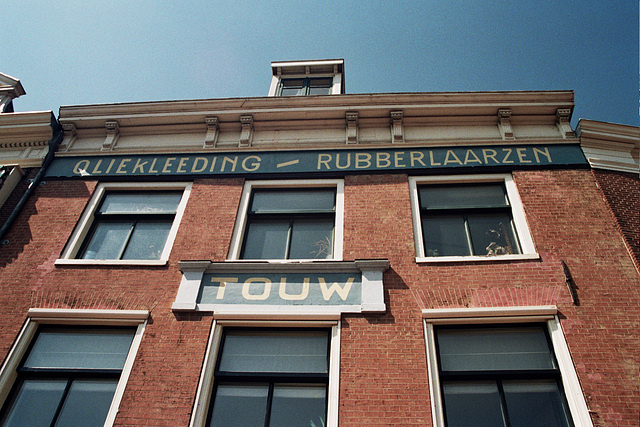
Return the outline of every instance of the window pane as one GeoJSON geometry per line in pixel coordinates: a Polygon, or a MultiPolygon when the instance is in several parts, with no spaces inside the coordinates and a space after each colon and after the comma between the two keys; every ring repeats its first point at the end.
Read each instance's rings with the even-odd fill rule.
{"type": "Polygon", "coordinates": [[[242,259],[285,259],[289,229],[289,219],[285,220],[255,220],[248,224],[244,245],[242,259]]]}
{"type": "Polygon", "coordinates": [[[333,212],[335,209],[335,189],[288,189],[266,190],[255,190],[253,194],[252,204],[250,209],[252,213],[275,213],[284,212],[288,213],[311,212],[333,212]]]}
{"type": "Polygon", "coordinates": [[[182,196],[182,192],[159,192],[145,193],[141,192],[131,193],[108,193],[104,199],[100,209],[100,213],[106,213],[110,214],[119,213],[145,213],[168,214],[175,213],[179,202],[182,196]]]}
{"type": "Polygon", "coordinates": [[[420,204],[422,208],[430,209],[434,209],[488,207],[504,207],[508,205],[504,189],[501,184],[483,184],[481,185],[440,185],[424,186],[419,188],[420,204]]]}
{"type": "Polygon", "coordinates": [[[310,373],[328,373],[328,347],[329,337],[327,331],[241,331],[230,330],[226,333],[219,370],[227,372],[310,373]]]}
{"type": "Polygon", "coordinates": [[[39,334],[29,355],[24,364],[24,368],[104,369],[122,369],[134,335],[132,330],[109,330],[105,329],[95,330],[76,330],[75,331],[61,330],[42,330],[39,334]]]}
{"type": "Polygon", "coordinates": [[[425,253],[426,257],[443,256],[461,256],[470,255],[468,240],[463,216],[433,216],[429,215],[422,218],[423,234],[425,253]]]}
{"type": "Polygon", "coordinates": [[[443,383],[444,403],[447,422],[447,427],[467,427],[471,426],[478,427],[496,427],[505,425],[501,407],[499,394],[496,382],[475,382],[473,383],[443,383]]]}
{"type": "Polygon", "coordinates": [[[78,426],[89,427],[94,426],[98,427],[103,426],[105,421],[117,386],[118,380],[114,379],[105,379],[103,380],[77,380],[73,382],[64,403],[60,414],[56,423],[56,427],[74,427],[78,426]]]}
{"type": "Polygon", "coordinates": [[[275,384],[274,388],[269,427],[288,427],[293,426],[324,427],[326,424],[326,417],[325,413],[326,403],[326,387],[323,385],[289,385],[275,384]]]}
{"type": "Polygon", "coordinates": [[[437,333],[441,370],[445,371],[513,370],[555,369],[555,364],[544,331],[542,327],[524,327],[520,328],[439,329],[437,333]]]}
{"type": "Polygon", "coordinates": [[[293,224],[289,257],[291,259],[324,259],[331,258],[333,251],[333,238],[334,222],[333,218],[326,219],[320,218],[296,218],[293,224]]]}
{"type": "Polygon", "coordinates": [[[138,221],[132,234],[128,245],[121,259],[128,259],[151,260],[160,259],[165,245],[166,240],[172,225],[172,221],[138,221]]]}
{"type": "Polygon", "coordinates": [[[52,380],[27,380],[23,381],[18,390],[16,400],[9,409],[2,425],[6,427],[22,427],[26,426],[35,427],[49,427],[62,397],[67,383],[67,379],[52,380]]]}
{"type": "Polygon", "coordinates": [[[215,427],[250,427],[263,426],[265,421],[269,386],[266,384],[229,385],[223,384],[217,387],[213,405],[210,426],[215,427]]]}
{"type": "Polygon", "coordinates": [[[527,426],[569,426],[570,424],[560,391],[557,382],[552,380],[532,380],[530,381],[504,381],[503,386],[507,408],[512,427],[527,426]]]}
{"type": "Polygon", "coordinates": [[[82,256],[83,259],[119,259],[121,253],[126,243],[128,237],[133,226],[133,221],[124,222],[120,221],[101,221],[96,223],[93,233],[85,251],[82,256]]]}
{"type": "Polygon", "coordinates": [[[304,79],[283,79],[282,82],[281,96],[297,96],[305,94],[303,88],[304,86],[304,79]]]}
{"type": "Polygon", "coordinates": [[[513,228],[510,216],[506,214],[476,214],[474,215],[468,215],[468,222],[475,255],[493,255],[516,254],[520,253],[519,246],[513,228]]]}

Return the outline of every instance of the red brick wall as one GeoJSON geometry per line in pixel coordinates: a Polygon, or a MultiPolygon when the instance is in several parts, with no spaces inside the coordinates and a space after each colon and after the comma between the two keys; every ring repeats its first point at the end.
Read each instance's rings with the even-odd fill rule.
{"type": "Polygon", "coordinates": [[[604,170],[594,169],[593,171],[595,178],[618,222],[620,228],[635,257],[637,263],[640,264],[640,177],[636,172],[635,174],[604,170]]]}
{"type": "MultiPolygon", "coordinates": [[[[636,426],[639,414],[638,361],[640,314],[639,277],[593,174],[589,170],[517,171],[514,175],[540,260],[416,264],[407,175],[358,175],[345,178],[344,259],[389,258],[392,267],[384,274],[386,314],[344,315],[342,326],[339,416],[341,427],[387,425],[432,425],[421,309],[426,308],[515,306],[557,304],[561,322],[595,426],[636,426]],[[581,305],[573,306],[560,262],[565,260],[575,280],[581,305]]],[[[0,353],[4,358],[25,319],[28,307],[147,309],[152,312],[116,420],[116,425],[188,426],[212,320],[210,315],[172,313],[171,308],[181,277],[176,264],[181,260],[226,260],[242,190],[242,179],[196,179],[167,267],[99,267],[54,265],[97,183],[51,181],[39,187],[8,236],[12,244],[0,250],[0,298],[5,314],[0,321],[0,353]]]]}

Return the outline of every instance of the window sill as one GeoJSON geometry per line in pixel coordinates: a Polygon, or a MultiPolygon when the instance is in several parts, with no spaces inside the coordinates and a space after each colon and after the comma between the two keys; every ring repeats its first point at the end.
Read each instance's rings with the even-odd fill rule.
{"type": "Polygon", "coordinates": [[[540,256],[536,253],[530,254],[499,255],[493,256],[452,256],[430,257],[416,257],[416,263],[441,263],[464,262],[496,262],[509,261],[532,260],[539,260],[540,256]]]}
{"type": "Polygon", "coordinates": [[[157,260],[107,260],[85,259],[57,259],[54,264],[57,266],[165,266],[169,261],[165,259],[157,260]]]}

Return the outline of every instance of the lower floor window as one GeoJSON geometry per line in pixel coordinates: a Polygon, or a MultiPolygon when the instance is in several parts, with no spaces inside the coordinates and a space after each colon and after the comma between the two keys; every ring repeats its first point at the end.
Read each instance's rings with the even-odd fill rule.
{"type": "Polygon", "coordinates": [[[327,400],[329,373],[330,329],[263,329],[225,328],[215,370],[215,382],[208,424],[212,426],[301,426],[318,427],[327,425],[327,400]]]}
{"type": "Polygon", "coordinates": [[[102,426],[107,416],[119,379],[133,340],[135,328],[69,328],[42,326],[38,331],[32,344],[19,366],[17,380],[2,410],[0,426],[102,426]]]}
{"type": "Polygon", "coordinates": [[[446,423],[448,427],[472,425],[480,427],[511,426],[573,426],[563,392],[559,369],[552,350],[550,339],[544,325],[524,325],[520,326],[491,326],[473,327],[443,326],[435,328],[436,345],[438,356],[438,366],[446,423]]]}

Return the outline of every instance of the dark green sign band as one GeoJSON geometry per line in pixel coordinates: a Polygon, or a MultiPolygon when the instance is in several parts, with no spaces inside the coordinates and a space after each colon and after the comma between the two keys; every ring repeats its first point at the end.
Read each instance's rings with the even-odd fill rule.
{"type": "Polygon", "coordinates": [[[56,157],[46,172],[47,178],[82,177],[181,176],[198,175],[211,176],[222,175],[285,174],[385,171],[400,171],[488,167],[518,167],[588,165],[578,144],[549,144],[543,145],[454,147],[369,149],[242,152],[146,155],[113,155],[78,157],[56,157]]]}

